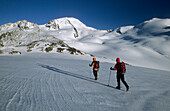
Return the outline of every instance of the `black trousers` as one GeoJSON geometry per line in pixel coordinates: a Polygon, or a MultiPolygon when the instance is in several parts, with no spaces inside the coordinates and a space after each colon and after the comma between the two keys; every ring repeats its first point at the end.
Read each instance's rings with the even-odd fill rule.
{"type": "Polygon", "coordinates": [[[118,86],[116,87],[120,88],[120,79],[122,82],[126,87],[126,88],[130,88],[129,87],[125,80],[124,75],[125,74],[120,74],[122,73],[118,74],[117,75],[117,82],[118,86]]]}
{"type": "Polygon", "coordinates": [[[97,78],[97,71],[93,70],[94,77],[97,78]]]}

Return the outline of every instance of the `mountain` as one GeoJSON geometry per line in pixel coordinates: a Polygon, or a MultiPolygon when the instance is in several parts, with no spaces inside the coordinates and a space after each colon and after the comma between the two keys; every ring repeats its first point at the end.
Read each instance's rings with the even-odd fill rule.
{"type": "MultiPolygon", "coordinates": [[[[40,26],[36,25],[38,24],[31,23],[25,20],[16,22],[17,23],[11,23],[3,25],[0,28],[0,49],[1,47],[0,53],[9,53],[9,54],[27,52],[41,52],[48,52],[52,51],[59,52],[67,51],[71,53],[72,54],[84,54],[84,53],[80,51],[75,49],[76,48],[71,47],[66,44],[61,40],[57,38],[57,35],[60,33],[64,33],[68,32],[68,34],[71,34],[72,32],[72,36],[77,37],[78,37],[77,29],[73,26],[69,20],[65,19],[63,19],[63,21],[59,20],[53,20],[51,21],[47,24],[40,26]],[[58,29],[56,29],[55,24],[57,22],[61,22],[61,23],[58,24],[58,29]],[[63,31],[59,31],[55,32],[56,30],[59,30],[59,26],[63,31]],[[56,34],[52,34],[54,31],[55,33],[56,34]]],[[[76,25],[82,25],[77,23],[76,25]]]]}
{"type": "Polygon", "coordinates": [[[109,60],[107,61],[113,62],[112,59],[114,60],[119,57],[128,64],[140,66],[165,70],[170,70],[170,51],[168,48],[170,44],[170,19],[162,19],[154,18],[150,20],[144,22],[136,26],[127,26],[118,28],[114,30],[98,30],[87,26],[77,19],[65,17],[66,18],[55,19],[50,21],[46,24],[42,25],[38,25],[33,23],[31,23],[25,20],[16,22],[17,23],[11,23],[0,26],[0,54],[9,54],[18,53],[23,54],[31,52],[54,52],[52,53],[64,52],[79,55],[91,54],[98,57],[100,59],[105,58],[109,60]]]}
{"type": "Polygon", "coordinates": [[[163,19],[153,18],[153,19],[146,21],[136,26],[131,30],[127,32],[127,33],[123,35],[123,39],[127,40],[132,41],[135,43],[138,43],[144,46],[147,46],[151,48],[157,52],[168,57],[170,56],[170,50],[168,48],[170,44],[170,19],[163,19]]]}

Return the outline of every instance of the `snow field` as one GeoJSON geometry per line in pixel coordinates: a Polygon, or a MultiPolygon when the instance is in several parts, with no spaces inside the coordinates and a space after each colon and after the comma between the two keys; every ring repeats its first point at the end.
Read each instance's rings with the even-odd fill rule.
{"type": "Polygon", "coordinates": [[[109,68],[115,64],[104,62],[100,62],[99,80],[93,80],[93,75],[91,75],[91,68],[88,66],[91,62],[92,58],[88,57],[80,58],[84,56],[72,56],[65,54],[52,54],[32,53],[34,54],[11,56],[0,56],[0,98],[0,110],[3,111],[114,111],[130,111],[134,110],[141,111],[168,111],[170,107],[169,105],[170,101],[170,89],[169,85],[170,81],[170,76],[168,71],[155,70],[132,66],[127,66],[127,73],[125,76],[126,80],[130,87],[130,91],[126,93],[124,85],[121,85],[123,90],[118,90],[114,88],[116,85],[115,72],[111,72],[110,86],[108,86],[108,81],[110,72],[109,68]]]}

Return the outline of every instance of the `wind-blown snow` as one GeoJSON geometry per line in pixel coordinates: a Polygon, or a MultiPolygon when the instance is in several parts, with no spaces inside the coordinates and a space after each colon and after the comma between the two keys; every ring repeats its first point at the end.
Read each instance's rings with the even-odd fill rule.
{"type": "MultiPolygon", "coordinates": [[[[91,61],[92,58],[88,56],[76,56],[65,54],[57,54],[51,53],[47,54],[37,53],[32,53],[26,55],[0,56],[0,108],[1,111],[169,111],[170,107],[169,105],[170,101],[170,76],[168,71],[156,70],[138,67],[131,66],[127,66],[127,72],[125,76],[126,80],[130,87],[130,91],[126,93],[124,85],[122,85],[122,90],[115,89],[116,83],[116,79],[115,72],[112,71],[110,86],[108,86],[108,83],[110,71],[110,67],[114,65],[114,63],[100,62],[99,78],[97,81],[93,80],[93,76],[90,68],[88,65],[91,61]]],[[[97,60],[103,61],[102,58],[97,58],[97,60]]]]}

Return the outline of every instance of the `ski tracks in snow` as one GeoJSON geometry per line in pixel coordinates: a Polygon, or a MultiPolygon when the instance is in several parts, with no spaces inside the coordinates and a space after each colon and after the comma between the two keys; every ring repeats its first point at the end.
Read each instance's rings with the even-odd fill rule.
{"type": "Polygon", "coordinates": [[[157,111],[161,109],[167,111],[170,109],[169,105],[170,101],[168,98],[170,95],[169,80],[170,76],[165,72],[160,71],[160,72],[147,69],[132,67],[128,67],[127,80],[130,86],[130,92],[120,91],[111,86],[114,84],[116,83],[115,76],[111,78],[111,82],[110,86],[107,86],[109,73],[110,71],[106,69],[111,65],[107,63],[101,63],[102,66],[99,73],[99,80],[96,81],[91,79],[89,73],[88,61],[76,60],[62,60],[58,59],[55,61],[52,59],[43,60],[42,58],[34,59],[34,57],[26,58],[23,55],[23,59],[16,57],[12,57],[12,62],[8,63],[2,60],[3,64],[0,64],[0,67],[4,67],[0,71],[0,111],[113,111],[111,110],[120,111],[129,111],[133,110],[140,111],[157,111]],[[138,76],[136,76],[136,72],[139,72],[138,76]],[[37,64],[41,62],[41,65],[37,64]],[[145,73],[142,73],[144,69],[145,73]],[[6,69],[8,65],[8,70],[6,69]],[[141,72],[138,71],[141,70],[141,72]]]}
{"type": "MultiPolygon", "coordinates": [[[[78,91],[77,90],[75,85],[79,83],[84,77],[80,75],[75,74],[62,70],[60,70],[64,67],[62,67],[59,65],[58,65],[61,69],[56,68],[57,66],[39,65],[42,67],[52,75],[54,75],[49,78],[50,83],[48,83],[50,88],[50,91],[53,95],[54,100],[58,100],[54,102],[57,103],[59,108],[58,110],[64,111],[62,110],[70,111],[74,110],[75,111],[84,111],[88,110],[88,102],[86,98],[78,91]]],[[[70,67],[69,68],[65,68],[71,70],[70,67]]]]}

